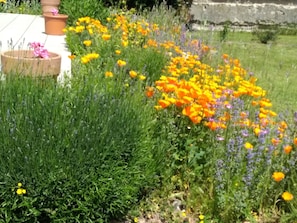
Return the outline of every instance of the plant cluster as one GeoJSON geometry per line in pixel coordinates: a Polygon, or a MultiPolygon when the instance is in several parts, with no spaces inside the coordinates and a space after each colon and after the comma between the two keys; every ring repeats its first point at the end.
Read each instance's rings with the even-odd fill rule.
{"type": "Polygon", "coordinates": [[[127,78],[145,80],[139,89],[144,89],[147,97],[157,100],[158,132],[154,137],[162,143],[157,154],[163,159],[158,164],[163,183],[167,182],[172,193],[176,191],[187,191],[183,196],[186,214],[198,207],[200,213],[207,213],[209,218],[216,219],[220,222],[233,222],[246,219],[267,218],[268,213],[277,219],[289,209],[294,212],[293,197],[296,192],[293,188],[295,175],[291,162],[295,161],[296,133],[293,128],[296,124],[271,110],[272,103],[266,96],[266,91],[256,84],[257,78],[242,67],[239,60],[223,55],[223,64],[216,67],[203,63],[201,57],[210,49],[197,40],[188,40],[181,29],[176,30],[170,42],[157,24],[149,24],[131,12],[112,15],[103,22],[87,17],[79,19],[76,27],[69,27],[67,33],[68,43],[81,41],[81,45],[70,44],[70,48],[77,57],[75,61],[90,66],[89,71],[97,67],[105,72],[105,77],[118,80],[123,77],[122,82],[131,84],[127,78]],[[153,50],[154,58],[166,58],[161,66],[156,67],[158,60],[152,60],[147,53],[153,50]],[[149,63],[135,63],[136,59],[133,54],[144,56],[149,63]],[[282,181],[275,180],[278,173],[283,173],[285,177],[282,181]],[[154,69],[147,69],[153,63],[154,69]],[[201,203],[193,205],[198,199],[201,203]]]}
{"type": "Polygon", "coordinates": [[[170,170],[175,171],[174,183],[179,182],[180,185],[177,190],[189,190],[189,203],[193,199],[201,201],[201,209],[203,213],[207,212],[220,222],[232,222],[243,221],[247,218],[256,222],[256,218],[264,220],[268,218],[264,213],[273,210],[274,218],[281,218],[289,208],[292,213],[296,213],[293,200],[295,192],[295,186],[296,173],[294,168],[296,157],[297,140],[296,135],[296,112],[291,120],[292,114],[277,114],[271,110],[272,103],[266,96],[266,91],[256,85],[257,78],[242,68],[239,60],[230,58],[224,53],[223,58],[224,64],[215,68],[201,62],[198,56],[187,53],[182,56],[172,57],[160,79],[155,82],[155,90],[160,98],[155,108],[170,114],[174,117],[186,116],[193,123],[183,124],[179,121],[174,124],[178,128],[175,142],[180,142],[172,152],[173,159],[170,170]],[[195,172],[194,176],[184,174],[185,172],[195,172]],[[187,127],[188,132],[184,133],[187,127]]]}
{"type": "Polygon", "coordinates": [[[41,13],[41,9],[40,5],[39,0],[21,0],[23,1],[17,0],[0,0],[0,12],[10,13],[29,14],[37,15],[41,13]]]}

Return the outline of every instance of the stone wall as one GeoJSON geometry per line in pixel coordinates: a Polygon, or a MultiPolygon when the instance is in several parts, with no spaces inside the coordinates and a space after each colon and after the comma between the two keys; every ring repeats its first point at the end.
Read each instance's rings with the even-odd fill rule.
{"type": "Polygon", "coordinates": [[[217,25],[222,25],[227,22],[231,22],[231,24],[238,26],[251,26],[259,24],[277,24],[281,25],[292,24],[297,24],[297,0],[240,0],[245,3],[239,3],[239,1],[231,0],[194,0],[191,7],[190,12],[192,16],[193,22],[195,24],[207,23],[217,25]],[[278,2],[280,1],[285,4],[276,4],[271,2],[278,2]],[[259,2],[257,3],[246,3],[248,2],[259,2]]]}

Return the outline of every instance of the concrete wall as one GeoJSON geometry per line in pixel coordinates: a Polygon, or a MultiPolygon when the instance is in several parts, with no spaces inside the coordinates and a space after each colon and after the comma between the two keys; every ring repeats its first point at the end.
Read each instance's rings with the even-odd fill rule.
{"type": "MultiPolygon", "coordinates": [[[[261,4],[266,3],[272,3],[276,4],[289,5],[289,4],[293,5],[297,5],[297,1],[295,0],[208,0],[208,2],[212,2],[229,3],[257,3],[261,4]]],[[[196,2],[202,2],[202,0],[196,0],[196,2]]]]}
{"type": "Polygon", "coordinates": [[[251,2],[267,2],[265,3],[246,3],[247,1],[244,0],[245,3],[237,3],[239,2],[234,3],[235,0],[229,0],[230,2],[233,1],[233,3],[227,3],[228,0],[212,0],[194,0],[191,7],[190,11],[194,24],[205,23],[205,22],[213,24],[220,25],[224,24],[228,21],[235,25],[240,26],[251,26],[259,24],[278,24],[282,25],[289,24],[297,24],[297,0],[248,0],[251,2]],[[270,2],[277,2],[280,1],[287,4],[276,4],[270,2]]]}

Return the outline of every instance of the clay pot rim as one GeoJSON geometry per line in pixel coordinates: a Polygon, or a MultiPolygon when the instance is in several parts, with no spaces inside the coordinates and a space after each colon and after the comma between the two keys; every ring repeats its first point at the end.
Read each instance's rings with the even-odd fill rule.
{"type": "Polygon", "coordinates": [[[54,18],[68,18],[68,15],[64,14],[60,14],[54,15],[50,12],[45,12],[44,14],[43,12],[43,17],[54,18]]]}
{"type": "Polygon", "coordinates": [[[8,58],[12,58],[16,59],[21,58],[28,60],[37,60],[35,59],[42,60],[50,60],[61,59],[61,55],[57,53],[52,52],[48,52],[49,58],[46,58],[34,57],[33,50],[9,50],[1,53],[1,56],[8,57],[8,58]],[[18,56],[18,52],[24,52],[25,54],[29,53],[33,56],[31,57],[22,57],[18,56]]]}

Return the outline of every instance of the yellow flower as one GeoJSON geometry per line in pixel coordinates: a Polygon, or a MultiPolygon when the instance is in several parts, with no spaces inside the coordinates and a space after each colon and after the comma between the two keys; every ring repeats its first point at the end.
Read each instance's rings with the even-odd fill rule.
{"type": "Polygon", "coordinates": [[[92,42],[91,40],[87,40],[83,41],[83,44],[88,47],[89,46],[93,43],[92,42]]]}
{"type": "Polygon", "coordinates": [[[132,70],[128,72],[130,73],[129,74],[131,78],[133,78],[137,77],[137,72],[132,70]]]}
{"type": "Polygon", "coordinates": [[[111,37],[111,35],[107,34],[103,34],[102,36],[102,40],[103,39],[106,41],[110,39],[111,37]]]}
{"type": "Polygon", "coordinates": [[[279,182],[284,179],[285,175],[284,173],[280,172],[274,172],[272,176],[273,179],[277,182],[279,182]]]}
{"type": "Polygon", "coordinates": [[[20,188],[19,187],[16,191],[17,195],[22,195],[26,194],[26,189],[20,188]]]}
{"type": "Polygon", "coordinates": [[[109,71],[106,71],[105,73],[105,77],[113,77],[113,73],[109,71]]]}
{"type": "Polygon", "coordinates": [[[122,54],[121,53],[121,51],[119,50],[115,50],[115,53],[118,55],[122,54]]]}
{"type": "Polygon", "coordinates": [[[291,201],[294,197],[292,194],[286,191],[287,192],[285,192],[281,195],[284,200],[287,201],[291,201]]]}
{"type": "Polygon", "coordinates": [[[128,45],[128,41],[124,41],[123,39],[122,44],[122,46],[127,47],[128,45]]]}
{"type": "Polygon", "coordinates": [[[87,29],[90,35],[93,35],[94,32],[92,28],[89,28],[87,29]]]}
{"type": "Polygon", "coordinates": [[[90,61],[89,58],[85,57],[82,57],[81,60],[82,63],[85,64],[86,64],[90,61]]]}
{"type": "Polygon", "coordinates": [[[84,26],[77,26],[76,25],[75,30],[76,33],[80,33],[86,28],[84,26]]]}
{"type": "Polygon", "coordinates": [[[23,193],[23,189],[19,188],[18,188],[16,192],[18,195],[22,195],[23,193]]]}
{"type": "Polygon", "coordinates": [[[251,143],[247,142],[246,142],[244,146],[246,149],[253,149],[253,145],[251,143]]]}
{"type": "Polygon", "coordinates": [[[16,191],[17,194],[20,195],[26,194],[26,189],[22,188],[22,183],[18,182],[20,183],[17,184],[18,188],[16,191]]]}
{"type": "Polygon", "coordinates": [[[0,3],[6,3],[6,0],[0,0],[0,3]]]}
{"type": "Polygon", "coordinates": [[[143,81],[144,80],[146,79],[146,76],[142,75],[139,75],[139,79],[143,81]]]}
{"type": "Polygon", "coordinates": [[[135,216],[134,221],[135,223],[139,222],[138,218],[136,217],[135,216]]]}
{"type": "Polygon", "coordinates": [[[185,210],[182,210],[181,215],[184,219],[187,215],[185,210]]]}
{"type": "Polygon", "coordinates": [[[122,60],[118,60],[117,63],[118,66],[121,67],[125,66],[126,64],[126,62],[122,60]]]}
{"type": "Polygon", "coordinates": [[[87,62],[91,62],[89,61],[95,59],[99,58],[99,54],[95,53],[90,53],[86,55],[81,58],[81,62],[84,64],[89,63],[87,62]]]}

